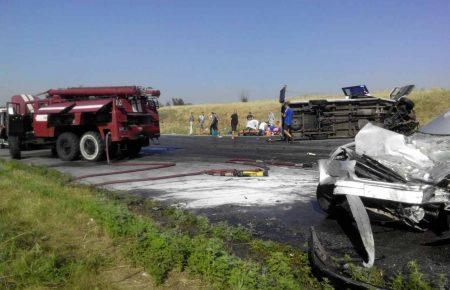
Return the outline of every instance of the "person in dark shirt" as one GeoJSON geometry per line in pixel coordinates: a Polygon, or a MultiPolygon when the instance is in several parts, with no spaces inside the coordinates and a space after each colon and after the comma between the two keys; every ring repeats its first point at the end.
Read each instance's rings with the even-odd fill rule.
{"type": "Polygon", "coordinates": [[[231,116],[231,126],[232,136],[232,140],[235,140],[235,136],[237,135],[238,117],[237,111],[235,110],[233,114],[231,116]]]}
{"type": "Polygon", "coordinates": [[[286,137],[286,141],[291,142],[292,142],[293,138],[291,132],[291,128],[293,117],[293,112],[291,108],[289,106],[289,102],[285,102],[284,110],[283,115],[283,131],[286,137]]]}
{"type": "Polygon", "coordinates": [[[217,135],[218,133],[218,118],[216,114],[217,113],[212,112],[211,115],[211,122],[210,129],[211,135],[217,135]]]}

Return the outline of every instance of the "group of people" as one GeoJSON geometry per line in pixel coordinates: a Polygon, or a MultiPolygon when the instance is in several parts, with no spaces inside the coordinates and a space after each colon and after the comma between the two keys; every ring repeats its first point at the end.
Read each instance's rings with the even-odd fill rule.
{"type": "MultiPolygon", "coordinates": [[[[246,124],[245,129],[238,131],[239,121],[239,117],[236,110],[230,115],[230,123],[231,129],[228,133],[234,138],[239,135],[268,136],[280,135],[282,132],[284,138],[287,142],[291,142],[293,138],[291,130],[293,121],[293,112],[288,101],[283,103],[281,110],[281,127],[280,125],[280,121],[277,120],[273,112],[268,112],[267,121],[261,121],[261,122],[254,118],[253,114],[249,112],[246,118],[246,124]]],[[[209,135],[215,136],[219,136],[219,117],[215,112],[211,112],[208,117],[209,119],[209,135]]],[[[200,134],[204,134],[206,131],[206,122],[207,118],[203,112],[197,117],[199,126],[200,134]]],[[[190,135],[194,134],[194,128],[195,118],[192,111],[189,118],[189,133],[190,135]]]]}
{"type": "MultiPolygon", "coordinates": [[[[230,116],[230,130],[227,132],[234,138],[239,135],[269,136],[278,135],[281,133],[280,121],[277,121],[274,112],[269,112],[266,121],[261,121],[261,122],[254,118],[253,114],[249,112],[246,118],[246,122],[245,129],[238,131],[239,121],[239,117],[236,109],[230,116]]],[[[219,136],[219,116],[214,112],[209,113],[209,135],[215,136],[219,136]]],[[[207,118],[203,112],[198,117],[198,127],[200,131],[200,134],[204,134],[207,130],[207,126],[206,124],[207,118]]],[[[194,134],[195,124],[196,117],[191,113],[189,117],[189,133],[190,135],[194,134]]]]}
{"type": "Polygon", "coordinates": [[[278,135],[281,131],[279,127],[279,121],[277,121],[273,112],[268,113],[267,121],[261,121],[261,122],[254,118],[253,114],[250,111],[247,117],[247,123],[245,129],[241,131],[241,135],[248,135],[269,136],[278,135]]]}
{"type": "MultiPolygon", "coordinates": [[[[212,135],[216,135],[216,137],[219,133],[218,128],[218,124],[219,120],[217,114],[213,112],[209,115],[210,124],[209,122],[209,134],[212,135]]],[[[199,125],[198,127],[200,131],[200,134],[204,134],[206,127],[205,122],[206,124],[206,117],[204,113],[202,112],[198,117],[198,121],[199,125]]],[[[191,113],[189,119],[189,135],[192,135],[194,132],[194,126],[195,118],[193,114],[194,113],[191,113]]]]}

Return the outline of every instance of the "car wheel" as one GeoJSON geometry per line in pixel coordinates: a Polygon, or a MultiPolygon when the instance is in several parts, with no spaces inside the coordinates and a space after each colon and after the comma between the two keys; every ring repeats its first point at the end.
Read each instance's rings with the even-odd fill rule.
{"type": "Polygon", "coordinates": [[[80,140],[80,151],[82,156],[84,160],[91,161],[97,161],[101,159],[104,155],[105,149],[105,143],[98,132],[92,131],[84,133],[80,140]]]}
{"type": "Polygon", "coordinates": [[[15,159],[19,159],[21,158],[20,139],[18,136],[9,136],[8,142],[9,144],[9,151],[11,158],[15,159]]]}
{"type": "Polygon", "coordinates": [[[80,150],[79,149],[79,137],[75,134],[71,132],[67,132],[60,134],[57,139],[56,145],[56,149],[58,157],[62,160],[65,161],[71,161],[76,159],[79,155],[80,150]]]}

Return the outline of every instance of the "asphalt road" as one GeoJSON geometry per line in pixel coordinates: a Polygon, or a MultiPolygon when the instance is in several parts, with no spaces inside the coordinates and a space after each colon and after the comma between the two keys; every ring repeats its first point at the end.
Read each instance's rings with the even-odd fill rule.
{"type": "MultiPolygon", "coordinates": [[[[263,160],[291,161],[298,163],[311,163],[316,164],[310,169],[271,168],[268,179],[260,178],[235,179],[231,178],[203,176],[166,181],[129,184],[125,186],[111,188],[124,190],[150,198],[162,200],[167,203],[180,205],[196,213],[205,215],[213,222],[225,220],[234,225],[242,225],[248,228],[258,237],[285,242],[304,249],[309,236],[309,228],[315,225],[320,239],[331,255],[339,257],[348,254],[353,257],[359,257],[350,241],[354,238],[354,230],[346,219],[340,221],[327,217],[318,207],[315,197],[315,186],[318,176],[316,163],[318,159],[327,157],[334,148],[350,141],[345,139],[329,140],[300,141],[290,144],[277,141],[270,142],[265,138],[249,137],[239,138],[235,145],[229,137],[219,138],[204,136],[191,137],[185,136],[162,136],[159,144],[144,148],[138,161],[169,161],[178,163],[177,167],[167,170],[171,173],[182,173],[193,169],[224,166],[226,161],[232,158],[243,158],[263,160]]],[[[390,274],[405,270],[407,262],[413,260],[417,261],[423,272],[433,275],[443,274],[448,276],[450,272],[450,239],[430,231],[424,233],[412,232],[407,229],[373,223],[376,251],[375,265],[390,274]]],[[[35,151],[23,152],[23,162],[50,166],[61,171],[77,176],[91,172],[106,171],[111,170],[103,164],[94,164],[81,161],[73,162],[63,162],[51,157],[49,151],[35,151]]],[[[108,180],[106,177],[86,180],[91,183],[108,180]]],[[[0,150],[0,156],[7,156],[7,150],[0,150]]],[[[147,175],[157,174],[164,175],[164,171],[147,175]]],[[[140,177],[148,173],[139,173],[140,177]]]]}

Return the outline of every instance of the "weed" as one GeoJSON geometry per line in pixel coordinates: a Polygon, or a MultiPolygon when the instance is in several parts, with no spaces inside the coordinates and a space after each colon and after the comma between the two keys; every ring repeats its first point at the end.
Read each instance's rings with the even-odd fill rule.
{"type": "Polygon", "coordinates": [[[385,287],[385,282],[383,272],[375,266],[368,268],[361,267],[349,262],[345,266],[344,272],[348,274],[351,278],[357,281],[365,282],[365,283],[379,287],[385,287]]]}
{"type": "Polygon", "coordinates": [[[425,290],[433,289],[430,282],[425,279],[423,274],[420,271],[419,267],[415,261],[408,262],[408,269],[409,273],[408,273],[406,278],[401,274],[396,275],[390,285],[390,288],[396,290],[404,290],[408,289],[425,290]]]}

